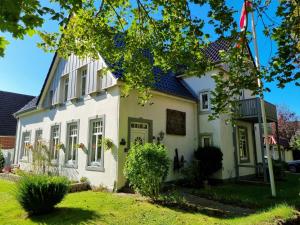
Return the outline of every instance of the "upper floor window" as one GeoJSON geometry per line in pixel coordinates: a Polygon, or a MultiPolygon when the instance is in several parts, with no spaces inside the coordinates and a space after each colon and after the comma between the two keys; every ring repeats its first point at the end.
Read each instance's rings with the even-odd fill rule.
{"type": "Polygon", "coordinates": [[[27,160],[25,161],[29,160],[29,156],[30,144],[30,132],[23,132],[22,136],[22,140],[21,155],[21,159],[23,160],[27,160]]]}
{"type": "Polygon", "coordinates": [[[81,74],[80,79],[81,80],[80,85],[81,83],[80,87],[81,85],[80,92],[81,96],[87,95],[86,94],[86,86],[87,72],[87,68],[85,68],[81,70],[81,74]]]}
{"type": "Polygon", "coordinates": [[[51,127],[51,131],[50,144],[50,149],[51,159],[53,160],[57,160],[58,158],[59,153],[58,150],[59,150],[58,147],[60,136],[60,127],[59,125],[55,125],[51,127]]]}
{"type": "Polygon", "coordinates": [[[238,130],[238,135],[239,153],[239,157],[241,162],[248,162],[249,160],[249,151],[248,136],[247,138],[248,133],[246,128],[244,127],[239,127],[238,130]]]}
{"type": "Polygon", "coordinates": [[[69,77],[65,77],[63,81],[63,100],[65,103],[68,99],[68,95],[69,83],[69,77]]]}
{"type": "Polygon", "coordinates": [[[67,144],[66,148],[67,160],[67,164],[70,165],[76,165],[77,163],[77,153],[78,135],[78,126],[77,122],[73,123],[69,123],[67,127],[67,144]]]}
{"type": "Polygon", "coordinates": [[[209,92],[207,91],[205,92],[201,92],[200,95],[200,110],[203,111],[208,111],[210,109],[210,105],[209,92]]]}

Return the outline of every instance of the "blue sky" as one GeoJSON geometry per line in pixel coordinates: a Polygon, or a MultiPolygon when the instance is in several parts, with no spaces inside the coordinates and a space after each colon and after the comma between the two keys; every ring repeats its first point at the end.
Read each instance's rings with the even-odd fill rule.
{"type": "MultiPolygon", "coordinates": [[[[53,56],[53,54],[44,52],[35,45],[40,40],[36,36],[32,38],[27,37],[23,40],[14,40],[7,34],[4,35],[8,38],[10,42],[4,58],[0,58],[0,90],[21,93],[31,95],[38,95],[42,86],[53,56]]],[[[277,88],[275,83],[268,83],[267,86],[271,89],[271,93],[266,93],[265,96],[266,100],[276,104],[289,106],[288,107],[293,111],[300,115],[300,87],[296,87],[293,83],[288,85],[283,89],[277,88]]],[[[262,25],[260,21],[257,24],[258,38],[261,62],[265,66],[270,57],[271,50],[275,51],[276,47],[270,40],[263,37],[262,32],[262,25]]],[[[47,21],[43,28],[46,30],[54,31],[58,29],[57,23],[47,21]]],[[[234,1],[234,6],[236,10],[241,10],[242,1],[234,1]]],[[[274,13],[275,5],[270,5],[270,14],[274,13]]],[[[198,8],[193,9],[193,13],[201,13],[198,8]]],[[[236,15],[236,20],[238,21],[240,11],[236,15]]]]}

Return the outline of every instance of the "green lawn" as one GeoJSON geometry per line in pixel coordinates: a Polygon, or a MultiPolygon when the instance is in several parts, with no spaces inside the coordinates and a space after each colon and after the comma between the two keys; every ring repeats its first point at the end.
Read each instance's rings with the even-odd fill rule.
{"type": "Polygon", "coordinates": [[[171,224],[243,224],[274,224],[274,221],[279,218],[286,219],[292,217],[295,212],[293,208],[286,205],[280,205],[271,209],[255,214],[246,217],[225,219],[223,218],[213,217],[198,213],[192,213],[151,204],[134,196],[121,196],[116,194],[100,192],[93,192],[91,191],[69,194],[57,208],[53,213],[47,215],[35,217],[28,217],[15,200],[14,193],[15,184],[4,180],[0,180],[0,224],[7,224],[11,225],[16,224],[62,224],[66,225],[71,224],[158,224],[166,225],[171,224]]]}
{"type": "Polygon", "coordinates": [[[202,189],[192,190],[192,193],[195,194],[217,200],[227,203],[232,203],[236,205],[245,206],[249,208],[259,209],[263,209],[271,207],[280,204],[285,204],[296,207],[298,209],[300,209],[300,176],[296,174],[287,174],[285,180],[276,182],[277,194],[277,198],[272,198],[270,192],[270,185],[264,185],[242,184],[231,183],[215,186],[209,189],[202,189]]]}

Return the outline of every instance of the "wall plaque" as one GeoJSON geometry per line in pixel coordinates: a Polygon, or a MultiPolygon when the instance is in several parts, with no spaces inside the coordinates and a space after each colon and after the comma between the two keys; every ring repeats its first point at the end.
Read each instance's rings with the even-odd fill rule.
{"type": "Polygon", "coordinates": [[[166,132],[167,134],[182,135],[186,135],[186,113],[184,112],[179,111],[175,110],[167,109],[167,117],[166,128],[166,132]]]}

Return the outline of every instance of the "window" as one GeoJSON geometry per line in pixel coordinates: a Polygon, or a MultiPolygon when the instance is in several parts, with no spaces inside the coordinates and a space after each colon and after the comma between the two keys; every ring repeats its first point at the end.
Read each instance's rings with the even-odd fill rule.
{"type": "Polygon", "coordinates": [[[35,150],[40,150],[42,143],[42,130],[40,129],[38,130],[36,130],[35,135],[35,150]]]}
{"type": "Polygon", "coordinates": [[[241,99],[245,99],[245,95],[244,90],[240,90],[240,94],[239,98],[241,99]]]}
{"type": "Polygon", "coordinates": [[[209,92],[204,92],[200,93],[200,110],[203,111],[208,111],[210,108],[209,96],[209,92]]]}
{"type": "Polygon", "coordinates": [[[67,76],[64,80],[63,91],[63,100],[65,103],[68,99],[68,95],[69,83],[69,79],[67,76]]]}
{"type": "Polygon", "coordinates": [[[210,135],[205,135],[201,136],[201,146],[204,147],[208,147],[212,145],[212,139],[210,135]]]}
{"type": "Polygon", "coordinates": [[[249,153],[248,144],[247,129],[244,127],[239,127],[238,130],[239,149],[239,154],[240,160],[241,162],[245,162],[249,161],[249,153]]]}
{"type": "Polygon", "coordinates": [[[60,126],[59,125],[55,125],[51,127],[51,131],[50,144],[50,149],[51,159],[53,160],[57,160],[58,158],[59,153],[57,147],[59,143],[60,130],[60,126]]]}
{"type": "Polygon", "coordinates": [[[22,136],[22,142],[21,155],[21,159],[23,160],[27,160],[25,161],[29,160],[29,156],[30,140],[30,132],[24,132],[22,136]]]}
{"type": "Polygon", "coordinates": [[[89,161],[88,165],[91,166],[95,166],[100,167],[98,166],[103,166],[101,162],[103,155],[102,157],[103,151],[103,146],[104,126],[104,122],[103,118],[98,118],[100,119],[95,119],[90,121],[90,128],[89,147],[90,148],[89,155],[89,161]]]}
{"type": "Polygon", "coordinates": [[[70,123],[69,125],[68,123],[67,134],[67,144],[66,148],[67,158],[67,164],[70,165],[75,165],[77,161],[77,153],[78,135],[78,124],[76,123],[70,123]]]}
{"type": "Polygon", "coordinates": [[[81,86],[80,91],[80,95],[82,96],[86,95],[86,84],[87,72],[87,68],[85,68],[81,70],[81,77],[80,75],[81,83],[80,81],[81,86]]]}

